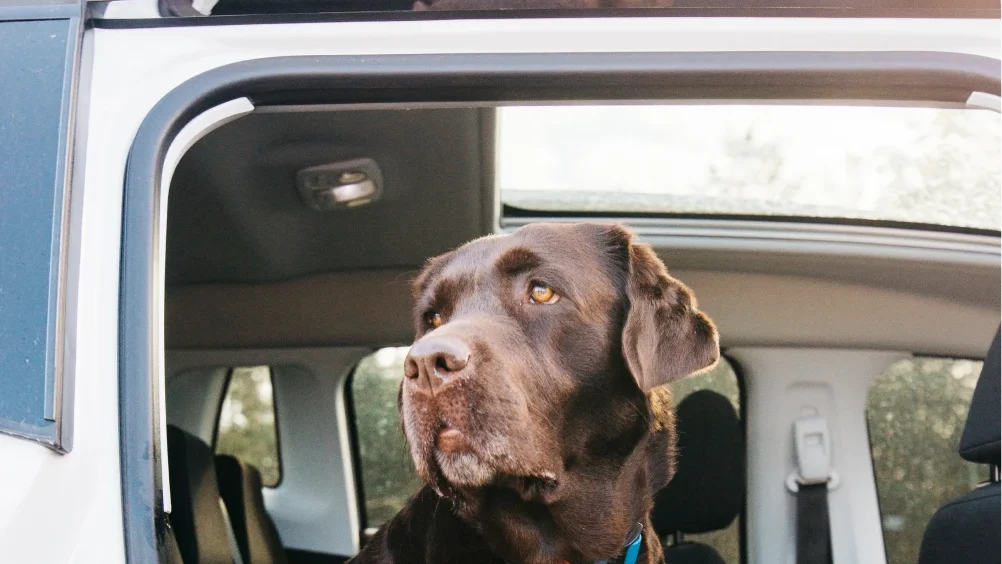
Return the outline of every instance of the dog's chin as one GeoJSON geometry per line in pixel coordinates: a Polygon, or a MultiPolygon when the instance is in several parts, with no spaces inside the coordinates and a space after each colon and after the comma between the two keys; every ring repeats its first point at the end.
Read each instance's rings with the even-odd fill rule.
{"type": "Polygon", "coordinates": [[[526,471],[520,468],[505,468],[490,464],[473,452],[449,453],[438,451],[435,454],[435,477],[428,481],[439,494],[448,497],[461,491],[466,495],[473,495],[484,488],[499,488],[509,490],[525,501],[548,503],[559,499],[560,481],[554,472],[546,471],[526,471]]]}
{"type": "Polygon", "coordinates": [[[547,498],[556,493],[560,463],[531,456],[513,456],[513,454],[532,454],[544,449],[517,449],[513,447],[507,433],[491,435],[437,421],[427,422],[420,418],[412,417],[407,419],[404,429],[411,447],[411,453],[420,478],[440,495],[447,497],[474,495],[482,488],[501,488],[513,490],[524,499],[541,500],[544,492],[547,498]]]}
{"type": "Polygon", "coordinates": [[[425,482],[441,495],[449,497],[462,491],[469,494],[486,487],[507,489],[514,492],[521,498],[527,501],[551,501],[556,493],[560,482],[555,472],[543,470],[528,470],[526,465],[516,464],[493,463],[474,451],[446,452],[435,449],[432,454],[433,464],[418,465],[426,469],[427,474],[422,476],[425,482]]]}
{"type": "Polygon", "coordinates": [[[497,470],[491,465],[485,462],[477,453],[469,451],[448,453],[437,450],[435,454],[435,458],[439,472],[444,480],[453,488],[477,488],[485,486],[493,482],[498,474],[497,470]]]}

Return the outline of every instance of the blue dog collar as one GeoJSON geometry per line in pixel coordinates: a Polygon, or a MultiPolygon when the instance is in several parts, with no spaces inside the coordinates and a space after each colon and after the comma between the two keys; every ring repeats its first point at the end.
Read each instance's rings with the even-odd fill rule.
{"type": "MultiPolygon", "coordinates": [[[[639,555],[642,539],[643,524],[637,523],[631,531],[626,543],[625,552],[622,564],[635,564],[639,555]]],[[[607,564],[607,561],[601,561],[594,564],[607,564]]]]}

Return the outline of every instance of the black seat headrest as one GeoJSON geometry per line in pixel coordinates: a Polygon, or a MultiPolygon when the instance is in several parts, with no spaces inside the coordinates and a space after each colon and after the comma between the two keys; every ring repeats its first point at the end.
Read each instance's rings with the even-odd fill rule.
{"type": "Polygon", "coordinates": [[[662,537],[678,532],[693,534],[725,529],[741,511],[745,484],[745,443],[743,429],[734,408],[726,398],[714,391],[702,390],[688,395],[676,409],[678,441],[678,464],[675,476],[669,484],[657,494],[651,517],[654,528],[662,537]]]}
{"type": "Polygon", "coordinates": [[[983,368],[973,395],[967,420],[960,442],[959,452],[962,457],[970,462],[999,465],[1002,452],[1000,448],[1000,417],[1002,413],[1000,409],[1000,333],[998,330],[985,358],[983,368]]]}
{"type": "Polygon", "coordinates": [[[220,496],[217,485],[214,456],[209,446],[199,439],[172,425],[167,426],[169,476],[172,504],[170,519],[174,529],[178,547],[185,564],[230,564],[234,561],[229,542],[229,529],[220,504],[220,496]]]}

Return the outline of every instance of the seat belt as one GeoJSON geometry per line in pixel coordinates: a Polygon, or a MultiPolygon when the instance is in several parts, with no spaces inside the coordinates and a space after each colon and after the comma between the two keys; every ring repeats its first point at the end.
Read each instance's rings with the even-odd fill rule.
{"type": "Polygon", "coordinates": [[[797,497],[797,551],[796,564],[831,564],[832,560],[828,497],[828,491],[837,484],[837,477],[831,467],[831,441],[826,419],[818,414],[799,418],[794,423],[795,448],[798,468],[787,479],[787,486],[797,497]]]}
{"type": "Polygon", "coordinates": [[[797,496],[797,564],[830,564],[832,560],[831,555],[827,483],[818,485],[800,486],[797,496]]]}

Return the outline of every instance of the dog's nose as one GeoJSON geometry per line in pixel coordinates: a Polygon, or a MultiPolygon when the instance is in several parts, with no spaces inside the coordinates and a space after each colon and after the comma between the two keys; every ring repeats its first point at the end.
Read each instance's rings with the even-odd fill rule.
{"type": "Polygon", "coordinates": [[[405,376],[414,381],[419,387],[435,389],[461,377],[470,360],[470,351],[468,346],[460,339],[448,336],[429,336],[421,339],[412,346],[405,361],[405,376]]]}

